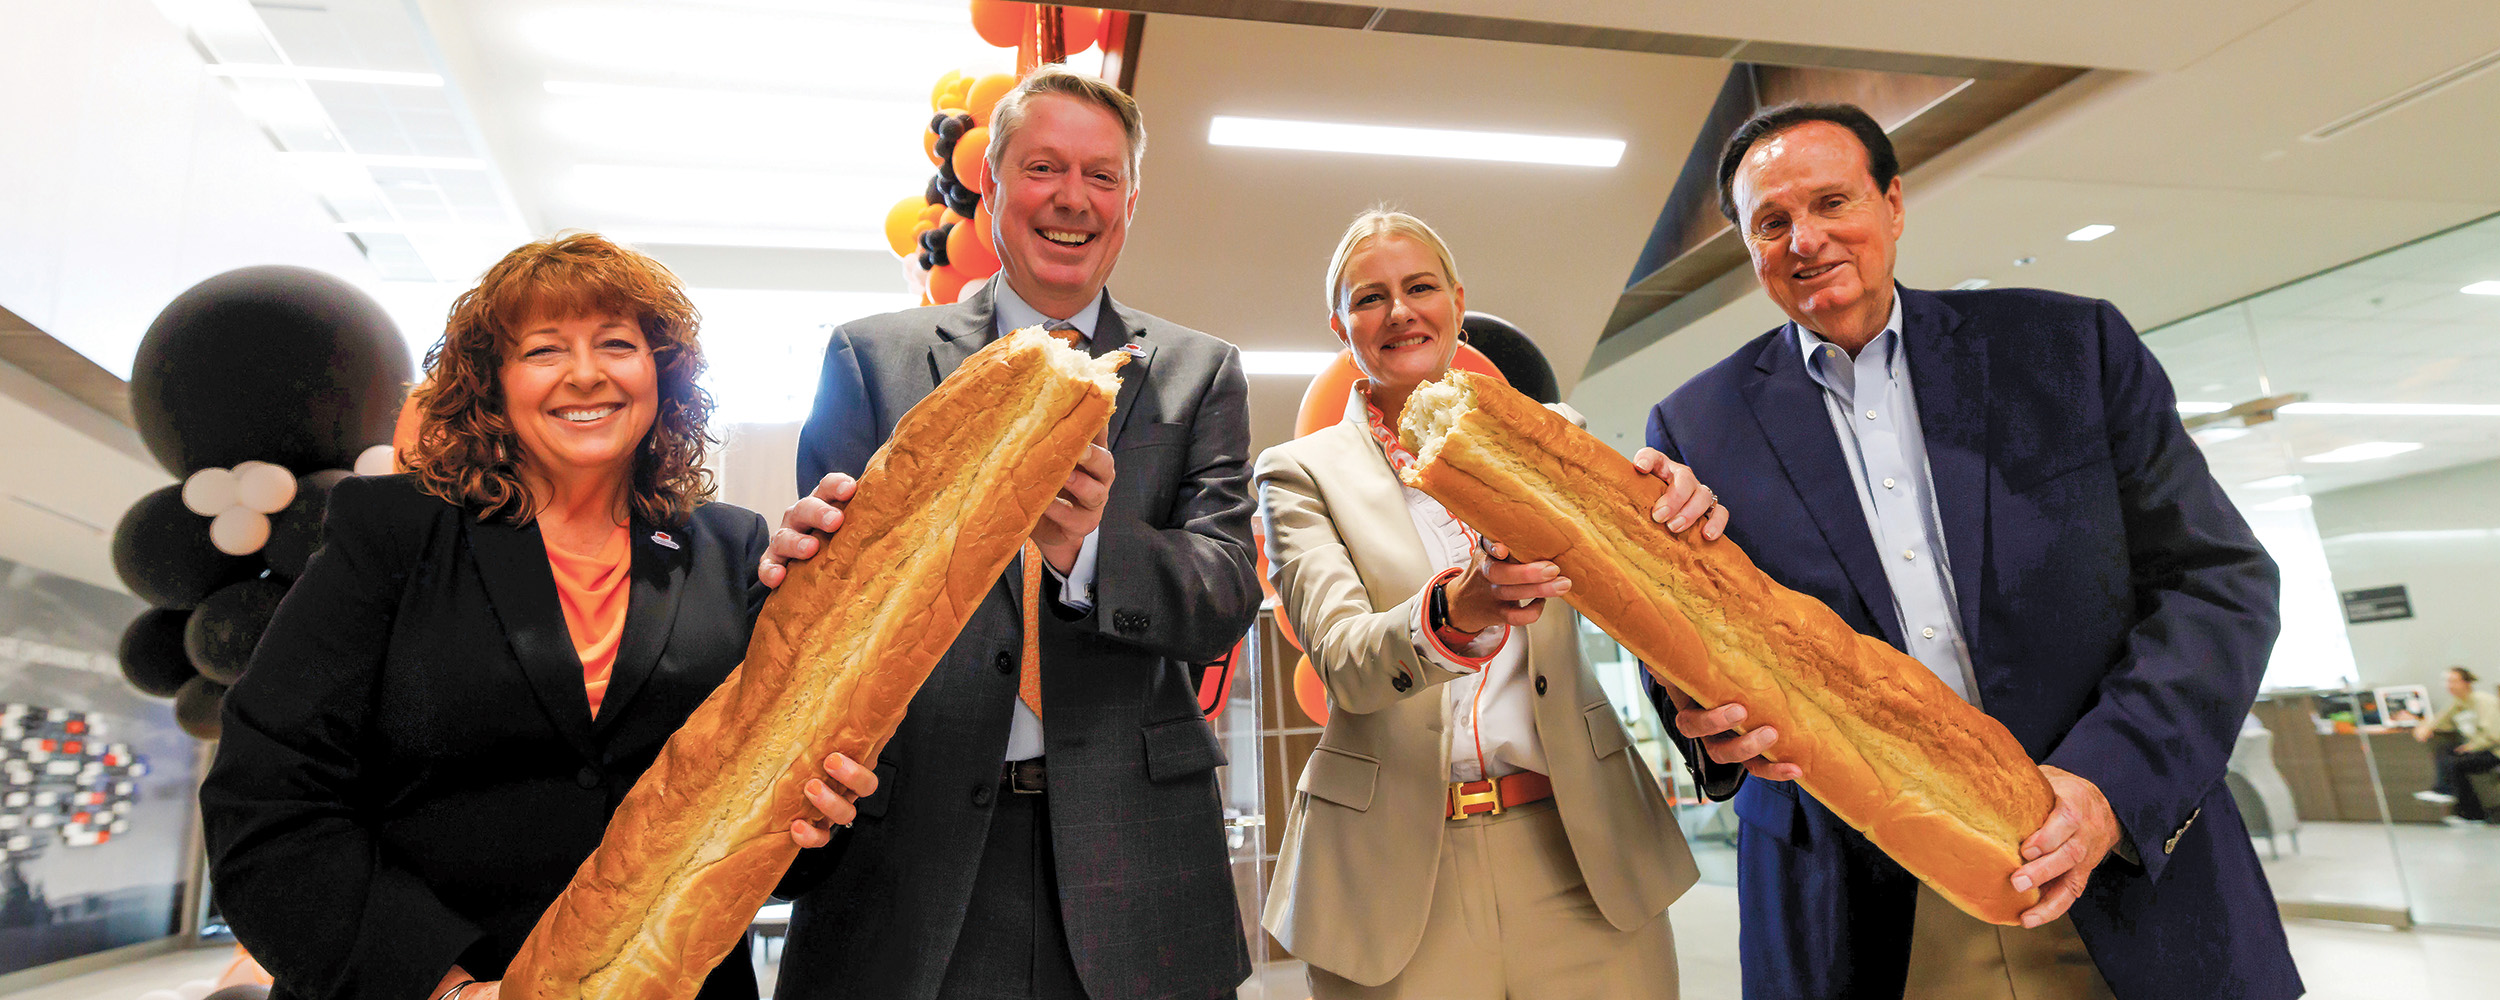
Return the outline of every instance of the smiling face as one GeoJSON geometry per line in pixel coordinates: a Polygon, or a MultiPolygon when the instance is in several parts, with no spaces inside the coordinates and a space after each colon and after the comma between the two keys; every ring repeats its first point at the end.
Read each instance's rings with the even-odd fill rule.
{"type": "Polygon", "coordinates": [[[1100,292],[1117,261],[1134,208],[1137,190],[1130,168],[1128,141],[1117,117],[1107,109],[1061,94],[1040,94],[1028,100],[1023,119],[1000,154],[990,200],[995,237],[1002,268],[1017,295],[1049,316],[1069,319],[1100,292]]]}
{"type": "Polygon", "coordinates": [[[1352,350],[1358,368],[1374,382],[1374,393],[1401,400],[1415,387],[1446,372],[1456,352],[1464,307],[1464,289],[1448,279],[1438,256],[1422,242],[1400,235],[1384,234],[1359,245],[1347,255],[1331,327],[1352,350]]]}
{"type": "Polygon", "coordinates": [[[652,352],[640,328],[630,319],[608,314],[562,319],[538,318],[519,326],[520,334],[508,348],[499,375],[505,412],[522,447],[517,466],[525,473],[548,481],[607,474],[629,483],[637,450],[657,419],[659,406],[657,373],[652,352]]]}
{"type": "Polygon", "coordinates": [[[1732,178],[1731,190],[1758,282],[1794,322],[1854,350],[1881,332],[1890,312],[1895,244],[1905,228],[1899,179],[1879,191],[1871,177],[1865,148],[1846,127],[1817,120],[1768,136],[1752,145],[1732,178]]]}

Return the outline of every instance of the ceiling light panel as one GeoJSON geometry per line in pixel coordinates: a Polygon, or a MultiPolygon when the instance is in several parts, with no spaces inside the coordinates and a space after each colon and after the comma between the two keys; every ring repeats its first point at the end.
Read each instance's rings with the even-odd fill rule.
{"type": "Polygon", "coordinates": [[[2500,296],[2500,280],[2483,280],[2465,286],[2459,290],[2465,294],[2483,296],[2500,296]]]}
{"type": "Polygon", "coordinates": [[[2243,488],[2264,490],[2286,488],[2298,485],[2304,481],[2305,477],[2295,474],[2283,474],[2247,482],[2243,484],[2243,488]]]}
{"type": "Polygon", "coordinates": [[[597,79],[606,74],[641,81],[681,81],[716,87],[822,93],[832,91],[926,101],[929,83],[947,71],[1013,72],[1015,52],[988,46],[969,31],[969,11],[956,5],[942,17],[918,16],[898,5],[861,5],[862,14],[844,12],[849,8],[800,5],[778,11],[693,4],[626,7],[585,5],[534,10],[521,15],[516,30],[570,79],[597,79]]]}
{"type": "Polygon", "coordinates": [[[1616,167],[1627,145],[1623,140],[1350,123],[1331,123],[1218,115],[1210,121],[1208,140],[1210,145],[1358,154],[1494,161],[1588,167],[1616,167]]]}
{"type": "Polygon", "coordinates": [[[2417,451],[2423,448],[2424,444],[2413,442],[2391,442],[2377,441],[2350,445],[2303,457],[2304,462],[2324,464],[2339,464],[2378,460],[2417,451]]]}
{"type": "Polygon", "coordinates": [[[2069,241],[2078,242],[2089,242],[2110,234],[2114,232],[2116,227],[2112,225],[2102,224],[2087,225],[2067,234],[2065,238],[2069,241]]]}
{"type": "Polygon", "coordinates": [[[549,80],[543,120],[550,134],[589,155],[636,156],[763,166],[855,166],[879,169],[891,181],[888,202],[923,185],[931,168],[916,137],[930,121],[927,100],[884,100],[549,80]],[[873,136],[893,137],[889,142],[862,141],[873,136]]]}

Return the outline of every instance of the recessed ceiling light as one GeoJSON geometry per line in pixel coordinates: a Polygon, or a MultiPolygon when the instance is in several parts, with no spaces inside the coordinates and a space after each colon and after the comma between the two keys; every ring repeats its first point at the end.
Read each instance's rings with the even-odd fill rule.
{"type": "Polygon", "coordinates": [[[1968,278],[1951,286],[1953,290],[1976,290],[1988,287],[1991,283],[1990,279],[1984,278],[1968,278]]]}
{"type": "Polygon", "coordinates": [[[2243,484],[2243,488],[2254,489],[2273,489],[2284,488],[2296,485],[2304,481],[2305,477],[2295,474],[2284,474],[2251,481],[2243,484]]]}
{"type": "Polygon", "coordinates": [[[2252,505],[2250,509],[2262,511],[2284,511],[2305,509],[2311,507],[2313,502],[2311,497],[2304,495],[2296,495],[2268,501],[2252,505]]]}
{"type": "Polygon", "coordinates": [[[432,73],[388,71],[275,64],[219,63],[205,66],[209,75],[228,78],[249,79],[282,79],[438,88],[444,86],[443,77],[432,73]]]}
{"type": "Polygon", "coordinates": [[[2411,442],[2382,442],[2359,443],[2304,457],[2303,461],[2311,463],[2351,463],[2381,459],[2412,452],[2423,448],[2424,444],[2411,442]]]}
{"type": "Polygon", "coordinates": [[[1341,352],[1335,351],[1295,351],[1245,350],[1240,353],[1246,375],[1283,375],[1310,376],[1320,374],[1341,352]]]}
{"type": "Polygon", "coordinates": [[[2114,232],[2116,227],[2112,225],[2102,224],[2092,224],[2080,228],[2066,235],[2067,241],[2082,242],[2087,242],[2095,240],[2114,232]]]}
{"type": "Polygon", "coordinates": [[[2490,296],[2500,296],[2500,280],[2486,280],[2476,282],[2463,287],[2460,291],[2466,294],[2490,296]]]}
{"type": "Polygon", "coordinates": [[[1215,115],[1209,126],[1208,141],[1211,145],[1313,151],[1599,167],[1618,165],[1627,143],[1613,139],[1423,128],[1372,124],[1314,122],[1215,115]]]}

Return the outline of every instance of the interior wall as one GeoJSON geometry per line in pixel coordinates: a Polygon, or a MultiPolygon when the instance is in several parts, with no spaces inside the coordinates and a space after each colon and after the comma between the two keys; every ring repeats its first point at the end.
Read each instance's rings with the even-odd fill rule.
{"type": "Polygon", "coordinates": [[[2490,682],[2500,682],[2500,541],[2500,463],[2494,460],[2315,495],[2312,508],[2337,588],[2346,591],[2400,584],[2406,586],[2414,613],[2412,618],[2350,625],[2348,631],[2363,687],[2424,684],[2443,705],[2442,674],[2450,665],[2465,665],[2490,682]]]}

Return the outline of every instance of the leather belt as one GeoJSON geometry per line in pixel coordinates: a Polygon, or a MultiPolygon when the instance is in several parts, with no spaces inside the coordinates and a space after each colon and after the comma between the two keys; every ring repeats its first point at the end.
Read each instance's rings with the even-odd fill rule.
{"type": "Polygon", "coordinates": [[[1550,780],[1545,774],[1529,771],[1524,771],[1489,780],[1449,783],[1446,798],[1446,819],[1457,820],[1480,814],[1501,814],[1505,809],[1551,798],[1553,793],[1550,780]]]}
{"type": "Polygon", "coordinates": [[[1001,782],[1010,792],[1018,794],[1042,794],[1047,790],[1045,757],[1036,757],[1024,760],[1005,762],[1002,768],[1001,782]]]}

